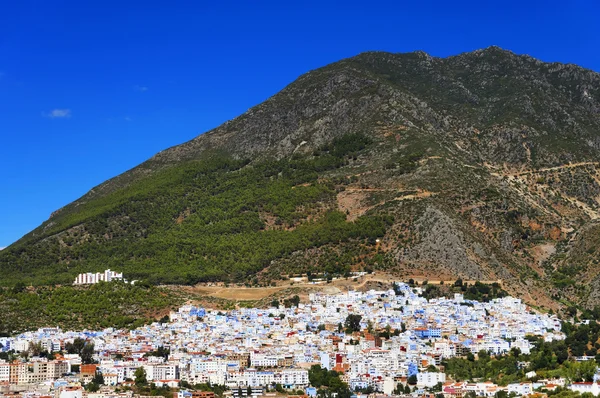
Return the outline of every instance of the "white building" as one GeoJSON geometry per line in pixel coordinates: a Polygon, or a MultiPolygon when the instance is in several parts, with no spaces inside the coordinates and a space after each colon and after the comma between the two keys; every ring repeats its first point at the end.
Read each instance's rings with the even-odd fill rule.
{"type": "Polygon", "coordinates": [[[513,392],[519,396],[524,396],[533,393],[533,384],[530,382],[526,382],[522,383],[518,383],[508,384],[507,389],[508,394],[513,393],[513,392]]]}
{"type": "Polygon", "coordinates": [[[303,369],[286,369],[275,373],[275,381],[283,385],[292,387],[297,388],[305,386],[308,386],[309,382],[308,375],[308,371],[303,369]]]}
{"type": "Polygon", "coordinates": [[[123,274],[108,269],[101,273],[87,273],[79,274],[76,278],[73,284],[76,285],[95,284],[101,282],[99,281],[109,282],[117,280],[123,280],[123,274]]]}
{"type": "Polygon", "coordinates": [[[446,379],[445,373],[427,372],[417,373],[417,387],[432,387],[439,383],[445,383],[446,379]]]}
{"type": "Polygon", "coordinates": [[[162,380],[170,380],[179,379],[179,369],[178,365],[172,364],[159,364],[155,365],[143,365],[144,369],[146,372],[146,376],[148,381],[162,380]]]}
{"type": "Polygon", "coordinates": [[[596,382],[592,383],[593,382],[573,382],[569,387],[572,391],[576,391],[582,394],[587,392],[597,396],[600,394],[600,383],[596,382]]]}
{"type": "Polygon", "coordinates": [[[10,364],[4,361],[0,362],[0,382],[7,382],[9,381],[10,371],[10,364]]]}
{"type": "Polygon", "coordinates": [[[256,367],[261,367],[266,368],[277,367],[277,357],[273,355],[255,354],[257,353],[251,352],[250,358],[251,366],[256,367]]]}
{"type": "Polygon", "coordinates": [[[59,398],[82,398],[83,389],[80,387],[65,387],[60,390],[60,393],[59,398]]]}

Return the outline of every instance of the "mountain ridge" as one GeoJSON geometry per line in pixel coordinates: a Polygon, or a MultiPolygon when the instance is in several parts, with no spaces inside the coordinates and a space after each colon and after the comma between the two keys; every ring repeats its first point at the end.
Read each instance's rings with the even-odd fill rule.
{"type": "Polygon", "coordinates": [[[210,264],[213,260],[234,275],[264,283],[277,276],[277,270],[344,273],[351,269],[383,269],[403,275],[417,274],[511,281],[513,292],[540,306],[559,307],[573,302],[587,307],[600,303],[600,291],[593,286],[578,287],[578,283],[600,277],[598,254],[584,243],[593,238],[600,213],[600,74],[571,64],[547,63],[495,47],[444,58],[432,57],[423,52],[403,53],[368,52],[310,71],[247,112],[183,144],[163,150],[140,165],[96,187],[77,200],[54,213],[47,221],[0,254],[0,268],[36,282],[59,280],[39,276],[48,266],[58,278],[106,264],[142,277],[164,274],[157,282],[169,282],[167,268],[184,276],[176,281],[192,282],[222,274],[210,264]],[[172,244],[186,247],[168,257],[147,247],[162,244],[160,236],[167,236],[172,244]],[[227,246],[236,260],[227,261],[222,253],[213,253],[210,244],[227,246]],[[248,238],[271,247],[262,251],[244,243],[248,238]],[[237,202],[226,189],[248,198],[248,203],[237,202]],[[206,209],[207,193],[220,198],[206,209]],[[212,244],[197,235],[199,230],[209,234],[212,244]],[[323,238],[323,230],[335,235],[339,240],[323,238]],[[251,265],[240,253],[257,257],[251,265]],[[276,248],[278,241],[288,241],[288,246],[276,248]],[[225,237],[235,240],[237,245],[228,246],[225,237]]]}
{"type": "MultiPolygon", "coordinates": [[[[97,190],[101,190],[104,185],[139,168],[149,162],[159,162],[170,159],[171,153],[176,152],[183,148],[205,140],[210,140],[211,136],[217,134],[231,125],[242,119],[246,116],[251,116],[256,108],[271,101],[278,95],[284,92],[289,88],[303,79],[309,78],[311,74],[323,69],[327,68],[332,65],[328,65],[323,67],[310,71],[298,77],[296,80],[285,87],[278,93],[270,97],[262,103],[254,106],[239,116],[225,122],[221,125],[206,132],[186,142],[179,144],[158,152],[140,165],[106,181],[91,189],[84,197],[88,194],[97,190]]],[[[556,62],[546,63],[538,60],[528,55],[518,55],[512,51],[503,49],[497,46],[490,46],[483,49],[463,53],[445,58],[434,57],[423,51],[416,51],[408,53],[393,53],[378,51],[372,51],[361,53],[355,56],[341,60],[333,65],[372,55],[385,56],[408,55],[415,55],[430,60],[446,60],[459,59],[466,56],[477,56],[489,54],[500,53],[516,58],[525,59],[536,64],[555,65],[559,68],[573,68],[579,72],[588,74],[596,79],[596,83],[600,85],[600,74],[592,70],[583,68],[574,64],[563,64],[556,62]]],[[[210,142],[205,149],[211,149],[210,142]]]]}

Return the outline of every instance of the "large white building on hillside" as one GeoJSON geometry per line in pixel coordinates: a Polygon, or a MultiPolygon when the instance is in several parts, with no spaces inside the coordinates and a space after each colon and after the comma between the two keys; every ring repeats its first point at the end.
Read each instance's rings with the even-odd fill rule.
{"type": "Polygon", "coordinates": [[[101,273],[83,273],[78,275],[75,280],[73,284],[76,285],[95,284],[101,281],[109,282],[119,280],[123,280],[123,274],[108,269],[101,273]]]}

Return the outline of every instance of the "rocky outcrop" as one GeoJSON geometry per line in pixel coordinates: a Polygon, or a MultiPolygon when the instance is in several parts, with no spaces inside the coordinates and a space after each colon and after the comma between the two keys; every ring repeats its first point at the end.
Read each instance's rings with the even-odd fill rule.
{"type": "MultiPolygon", "coordinates": [[[[367,52],[304,74],[280,92],[236,118],[188,142],[162,151],[137,167],[102,184],[60,211],[9,250],[12,258],[29,261],[20,249],[43,244],[41,251],[51,259],[56,257],[58,237],[57,224],[76,218],[85,208],[94,207],[94,216],[102,220],[88,234],[91,242],[124,238],[133,242],[147,236],[149,221],[129,216],[127,212],[157,203],[126,203],[116,211],[104,200],[115,192],[128,192],[129,187],[189,162],[227,154],[248,168],[268,159],[318,159],[324,146],[341,137],[359,133],[373,142],[365,152],[347,154],[334,170],[319,174],[319,180],[335,191],[349,222],[369,214],[394,215],[377,258],[377,266],[427,268],[467,279],[505,279],[527,290],[531,285],[556,297],[563,294],[573,301],[588,293],[590,302],[599,301],[596,289],[561,289],[557,286],[592,280],[599,274],[597,252],[571,243],[600,213],[600,176],[597,171],[600,158],[600,74],[576,66],[544,62],[495,47],[446,58],[436,58],[422,52],[402,54],[367,52]],[[549,239],[557,251],[541,263],[529,253],[549,239]],[[579,273],[567,270],[580,260],[586,263],[579,273]]],[[[166,219],[182,227],[201,210],[196,202],[181,208],[174,205],[166,219]]],[[[85,241],[77,236],[63,242],[62,251],[85,241]]],[[[81,247],[80,258],[100,249],[81,247]]],[[[333,203],[313,204],[314,208],[330,209],[333,203]]],[[[169,198],[174,204],[185,199],[175,195],[169,198]]],[[[276,170],[269,179],[283,174],[285,170],[276,170]]],[[[87,231],[86,220],[80,220],[81,229],[87,231]]],[[[279,230],[292,229],[281,223],[279,230]]]]}

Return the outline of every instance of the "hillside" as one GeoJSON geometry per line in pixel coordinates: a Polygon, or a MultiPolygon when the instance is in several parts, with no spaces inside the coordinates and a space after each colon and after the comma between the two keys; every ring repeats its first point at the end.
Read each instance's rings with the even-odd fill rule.
{"type": "Polygon", "coordinates": [[[446,58],[434,58],[422,52],[399,54],[373,52],[361,54],[307,73],[268,100],[235,119],[184,144],[162,151],[141,165],[92,189],[85,196],[52,214],[48,221],[0,253],[1,284],[10,287],[19,282],[36,285],[69,284],[77,273],[109,268],[124,272],[128,278],[145,280],[157,284],[191,284],[215,280],[267,284],[289,273],[305,272],[343,275],[352,270],[382,269],[402,277],[414,276],[439,279],[503,280],[505,289],[532,304],[556,309],[574,304],[590,308],[600,303],[600,282],[600,255],[597,250],[600,209],[600,74],[576,66],[544,62],[494,47],[446,58]]]}

